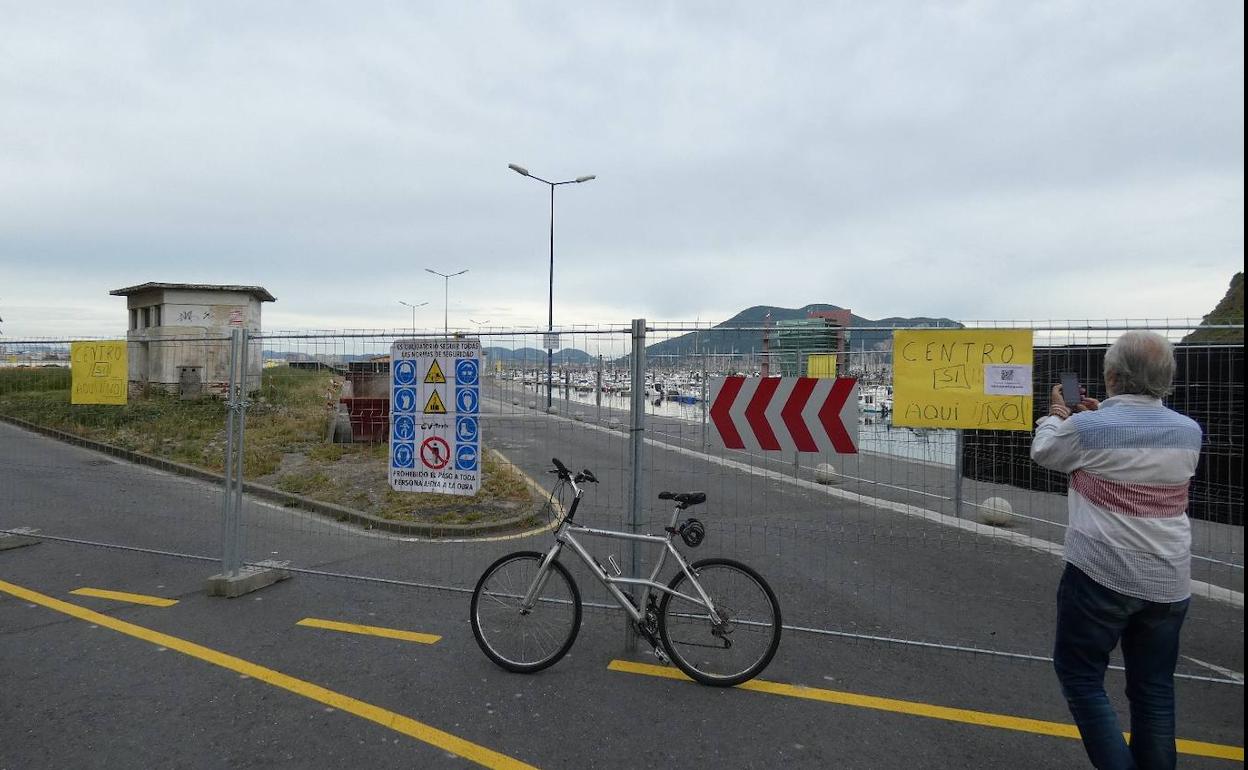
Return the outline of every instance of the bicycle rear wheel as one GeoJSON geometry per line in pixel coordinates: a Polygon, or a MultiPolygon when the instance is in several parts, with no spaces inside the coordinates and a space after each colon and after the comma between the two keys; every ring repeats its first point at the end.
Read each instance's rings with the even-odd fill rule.
{"type": "Polygon", "coordinates": [[[471,600],[471,626],[477,642],[487,657],[506,670],[518,673],[532,673],[550,666],[563,657],[572,646],[580,627],[582,608],[579,590],[567,569],[557,560],[552,562],[531,610],[522,611],[521,605],[540,568],[546,554],[535,552],[516,552],[500,558],[486,570],[478,581],[471,600]]]}
{"type": "MultiPolygon", "coordinates": [[[[713,623],[709,611],[700,603],[694,603],[666,592],[660,604],[659,630],[663,644],[673,662],[686,674],[700,683],[713,686],[733,686],[752,679],[768,665],[777,650],[781,634],[781,613],[773,591],[763,578],[750,567],[730,559],[715,558],[699,561],[690,566],[698,582],[710,598],[721,623],[713,623]]],[[[669,588],[697,599],[699,594],[682,571],[669,584],[669,588]]]]}

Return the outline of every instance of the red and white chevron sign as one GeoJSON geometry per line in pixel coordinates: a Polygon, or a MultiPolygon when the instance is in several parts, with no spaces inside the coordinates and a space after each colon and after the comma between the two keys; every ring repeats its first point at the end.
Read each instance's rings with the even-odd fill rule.
{"type": "Polygon", "coordinates": [[[710,380],[711,405],[709,416],[723,447],[731,449],[813,452],[857,453],[859,409],[857,399],[857,380],[853,378],[828,379],[801,377],[750,378],[735,376],[710,380]]]}

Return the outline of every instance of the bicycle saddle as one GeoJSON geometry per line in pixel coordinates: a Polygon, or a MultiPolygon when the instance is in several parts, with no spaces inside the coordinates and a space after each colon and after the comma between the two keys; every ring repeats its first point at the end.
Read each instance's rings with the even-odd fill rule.
{"type": "Polygon", "coordinates": [[[707,497],[705,492],[698,492],[676,493],[663,491],[657,497],[662,500],[672,500],[676,501],[681,509],[685,509],[692,506],[700,504],[706,501],[707,497]]]}

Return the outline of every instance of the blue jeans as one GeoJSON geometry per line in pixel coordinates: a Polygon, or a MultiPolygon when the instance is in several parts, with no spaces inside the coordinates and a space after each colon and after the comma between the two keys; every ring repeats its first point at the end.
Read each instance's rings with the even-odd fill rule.
{"type": "Polygon", "coordinates": [[[1120,594],[1097,583],[1073,565],[1067,564],[1058,589],[1054,666],[1070,710],[1079,729],[1087,753],[1095,768],[1116,770],[1176,767],[1174,683],[1180,631],[1191,599],[1170,603],[1152,602],[1120,594]],[[1130,745],[1125,739],[1103,685],[1111,651],[1121,642],[1131,720],[1130,745]]]}

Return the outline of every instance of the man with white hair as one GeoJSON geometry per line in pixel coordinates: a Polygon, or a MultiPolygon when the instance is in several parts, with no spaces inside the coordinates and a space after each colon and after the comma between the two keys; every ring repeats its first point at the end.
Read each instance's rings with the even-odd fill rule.
{"type": "Polygon", "coordinates": [[[1161,398],[1170,392],[1175,369],[1173,348],[1165,338],[1153,332],[1129,331],[1108,349],[1103,366],[1107,398],[1103,403],[1083,395],[1073,411],[1065,405],[1061,384],[1052,387],[1049,414],[1038,421],[1031,449],[1032,459],[1044,467],[1070,474],[1068,496],[1069,523],[1065,540],[1065,568],[1058,590],[1054,666],[1091,763],[1098,768],[1173,768],[1176,764],[1174,686],[1180,631],[1190,600],[1190,529],[1187,511],[1189,483],[1199,459],[1203,431],[1194,421],[1162,405],[1161,398]],[[1110,652],[1121,642],[1131,719],[1129,746],[1103,686],[1110,652]]]}

